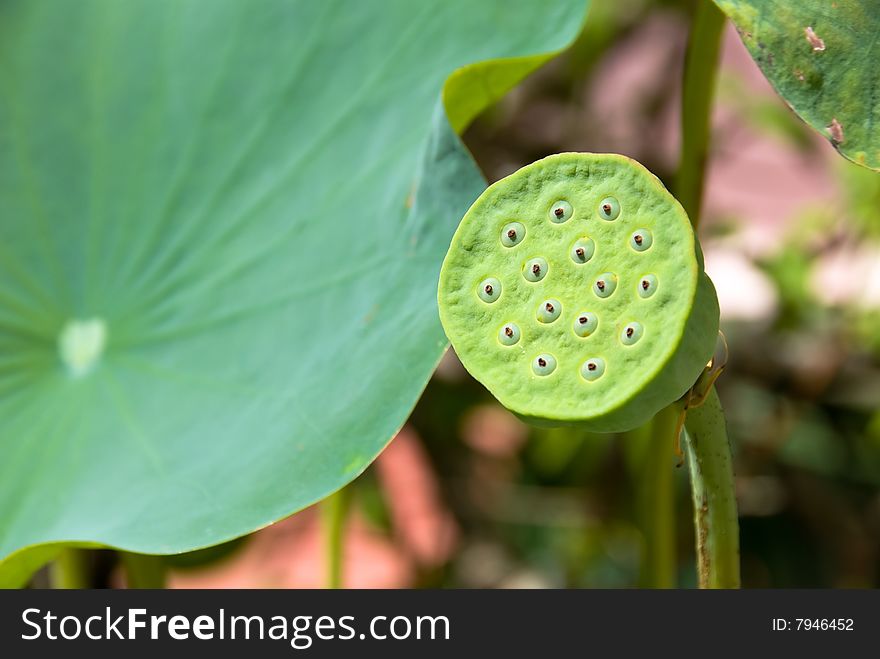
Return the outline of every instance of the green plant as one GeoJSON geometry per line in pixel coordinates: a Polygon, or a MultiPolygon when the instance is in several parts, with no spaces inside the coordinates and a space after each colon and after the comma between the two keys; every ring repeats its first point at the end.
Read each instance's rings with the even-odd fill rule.
{"type": "Polygon", "coordinates": [[[637,163],[619,155],[563,154],[537,161],[489,187],[464,215],[442,267],[439,288],[440,318],[462,363],[506,406],[529,421],[576,422],[593,431],[626,431],[641,425],[685,394],[702,372],[714,349],[719,322],[718,305],[712,284],[703,271],[701,254],[686,214],[658,180],[637,163]]]}
{"type": "Polygon", "coordinates": [[[44,0],[10,0],[0,6],[0,584],[18,585],[66,545],[110,546],[143,553],[175,553],[212,545],[274,522],[332,493],[360,474],[400,428],[445,348],[435,304],[436,273],[456,220],[484,187],[482,177],[450,128],[447,113],[458,128],[574,37],[580,27],[585,1],[386,2],[379,13],[369,3],[284,0],[89,0],[61,3],[44,0]]]}
{"type": "MultiPolygon", "coordinates": [[[[59,585],[84,586],[85,550],[108,546],[140,553],[121,552],[133,584],[161,584],[163,561],[142,555],[183,552],[240,536],[327,497],[328,582],[340,584],[345,485],[362,472],[401,426],[446,346],[435,303],[438,270],[457,220],[485,186],[480,173],[457,137],[475,116],[571,41],[581,26],[587,0],[452,0],[426,3],[386,0],[380,15],[365,2],[311,3],[304,0],[81,0],[5,0],[0,15],[0,585],[18,585],[50,559],[59,585]]],[[[848,159],[877,170],[880,147],[874,43],[879,15],[876,3],[763,0],[698,0],[695,7],[682,98],[682,152],[673,190],[688,216],[657,191],[666,219],[647,217],[636,232],[614,236],[628,215],[635,187],[580,199],[556,195],[541,212],[565,237],[552,256],[530,254],[525,272],[503,272],[502,255],[525,250],[535,225],[518,217],[494,227],[487,271],[458,290],[446,278],[440,288],[473,306],[449,327],[468,341],[470,320],[488,321],[494,330],[455,347],[497,396],[530,420],[580,422],[599,431],[633,428],[626,439],[647,442],[638,463],[648,546],[645,585],[675,585],[671,458],[685,412],[701,586],[738,584],[737,534],[729,447],[711,368],[689,389],[705,364],[717,311],[693,235],[699,223],[717,57],[725,13],[781,96],[848,159]],[[632,304],[657,302],[671,280],[688,292],[675,301],[675,323],[649,373],[631,367],[619,381],[614,359],[648,348],[657,314],[625,322],[612,308],[625,292],[632,304]],[[660,231],[671,229],[688,247],[642,273],[629,267],[660,231]],[[555,270],[596,268],[588,296],[603,312],[572,306],[575,282],[550,292],[555,270]],[[557,346],[494,372],[496,354],[513,355],[541,329],[557,346]],[[516,321],[473,311],[504,308],[511,275],[522,290],[547,292],[516,307],[516,321]],[[565,374],[580,387],[618,384],[604,407],[554,384],[565,374]],[[567,234],[585,203],[602,229],[595,235],[567,234]],[[601,363],[573,350],[601,338],[607,350],[601,363]],[[617,240],[626,262],[598,267],[605,248],[617,240]],[[530,399],[516,383],[537,383],[545,395],[530,399]],[[609,317],[624,323],[603,336],[609,317]]],[[[607,45],[621,33],[599,25],[606,3],[584,33],[607,45]]],[[[643,170],[607,157],[606,164],[638,182],[643,170]]]]}

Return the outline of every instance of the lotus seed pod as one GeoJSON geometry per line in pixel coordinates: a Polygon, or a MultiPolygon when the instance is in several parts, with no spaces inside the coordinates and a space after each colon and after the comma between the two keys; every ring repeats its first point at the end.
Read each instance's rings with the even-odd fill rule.
{"type": "Polygon", "coordinates": [[[489,187],[468,210],[454,236],[441,270],[438,297],[441,322],[463,365],[507,407],[529,422],[553,425],[573,423],[598,432],[624,431],[642,425],[661,409],[679,399],[696,381],[714,351],[718,327],[718,306],[714,288],[703,270],[702,256],[685,211],[656,178],[637,162],[618,155],[569,153],[551,156],[525,167],[489,187]],[[515,216],[523,228],[515,245],[506,245],[502,232],[515,216]],[[589,236],[590,256],[581,262],[574,248],[589,236]],[[498,281],[497,297],[487,304],[484,286],[498,281]],[[515,341],[503,331],[515,327],[515,341]]]}

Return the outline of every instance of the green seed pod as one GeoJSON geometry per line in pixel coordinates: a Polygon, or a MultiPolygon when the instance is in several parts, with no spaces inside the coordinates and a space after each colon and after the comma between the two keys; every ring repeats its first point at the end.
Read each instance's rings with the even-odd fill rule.
{"type": "Polygon", "coordinates": [[[637,162],[616,155],[567,153],[544,158],[491,185],[469,209],[456,232],[441,271],[438,296],[441,322],[463,365],[507,407],[528,421],[552,425],[575,423],[597,432],[624,431],[638,426],[683,395],[694,384],[713,353],[718,329],[718,308],[714,288],[704,272],[700,249],[684,210],[655,177],[637,162]],[[499,243],[499,235],[515,216],[527,232],[528,255],[499,243]],[[499,282],[499,296],[491,304],[472,294],[492,278],[499,282]],[[580,263],[572,247],[589,235],[592,255],[580,263]],[[501,336],[505,327],[516,327],[516,340],[509,344],[501,336]],[[545,304],[550,303],[556,315],[551,320],[545,304]]]}

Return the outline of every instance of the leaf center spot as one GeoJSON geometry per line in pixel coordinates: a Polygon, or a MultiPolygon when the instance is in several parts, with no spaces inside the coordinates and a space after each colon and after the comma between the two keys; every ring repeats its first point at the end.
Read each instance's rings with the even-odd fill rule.
{"type": "Polygon", "coordinates": [[[86,375],[93,370],[99,361],[105,348],[107,336],[107,328],[105,323],[101,318],[83,319],[71,319],[61,330],[58,340],[58,349],[61,360],[71,376],[78,378],[86,375]]]}

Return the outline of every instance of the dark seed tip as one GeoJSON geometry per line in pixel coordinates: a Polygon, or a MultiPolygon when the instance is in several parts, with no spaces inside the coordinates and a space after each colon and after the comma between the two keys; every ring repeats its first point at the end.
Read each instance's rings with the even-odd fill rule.
{"type": "Polygon", "coordinates": [[[533,274],[537,275],[539,274],[541,270],[540,265],[536,263],[537,264],[533,264],[532,269],[533,274]]]}
{"type": "Polygon", "coordinates": [[[578,318],[578,322],[581,324],[585,324],[588,322],[588,318],[586,316],[582,316],[578,318]]]}
{"type": "Polygon", "coordinates": [[[484,288],[486,294],[491,295],[493,292],[493,288],[492,286],[487,284],[484,288]]]}
{"type": "Polygon", "coordinates": [[[555,216],[559,218],[561,218],[564,214],[564,209],[560,207],[561,208],[556,208],[554,211],[555,216]]]}
{"type": "Polygon", "coordinates": [[[545,359],[541,358],[540,357],[537,361],[538,365],[543,368],[544,367],[546,367],[547,363],[545,359]]]}
{"type": "Polygon", "coordinates": [[[508,238],[512,240],[515,240],[517,236],[516,232],[514,229],[510,229],[507,233],[508,238]]]}
{"type": "Polygon", "coordinates": [[[606,215],[611,213],[611,205],[606,203],[602,207],[603,211],[606,215]]]}
{"type": "Polygon", "coordinates": [[[647,280],[642,280],[641,285],[643,290],[647,290],[649,288],[650,284],[651,283],[647,280]]]}
{"type": "Polygon", "coordinates": [[[600,280],[601,281],[597,281],[596,285],[599,290],[604,290],[605,288],[605,284],[604,282],[600,280]]]}
{"type": "Polygon", "coordinates": [[[512,337],[514,333],[511,327],[508,326],[504,328],[504,332],[507,337],[512,337]]]}
{"type": "Polygon", "coordinates": [[[596,364],[591,362],[592,363],[588,363],[587,368],[590,371],[595,371],[596,369],[596,364]]]}
{"type": "Polygon", "coordinates": [[[634,333],[634,329],[632,327],[628,327],[625,332],[627,337],[630,338],[632,337],[634,333]]]}
{"type": "Polygon", "coordinates": [[[545,306],[546,310],[550,313],[554,312],[554,308],[552,304],[551,303],[547,303],[545,306]]]}
{"type": "Polygon", "coordinates": [[[575,252],[579,258],[583,258],[584,256],[584,249],[579,247],[580,248],[576,248],[575,252]]]}
{"type": "Polygon", "coordinates": [[[641,235],[636,235],[634,238],[634,242],[635,240],[636,244],[641,245],[643,242],[643,238],[641,235]]]}

